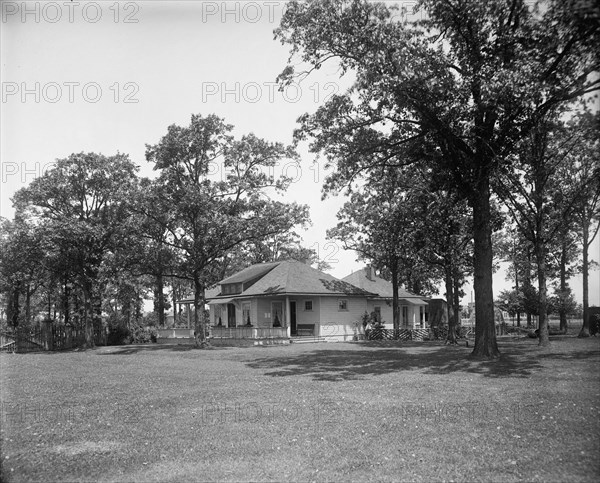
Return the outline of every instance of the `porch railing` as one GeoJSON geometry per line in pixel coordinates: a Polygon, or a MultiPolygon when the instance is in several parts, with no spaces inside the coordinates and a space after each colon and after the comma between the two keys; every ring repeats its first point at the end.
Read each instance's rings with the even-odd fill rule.
{"type": "Polygon", "coordinates": [[[270,328],[266,327],[238,327],[232,328],[220,327],[211,327],[211,337],[215,339],[270,339],[289,338],[288,327],[274,327],[270,328]]]}
{"type": "Polygon", "coordinates": [[[162,338],[167,339],[186,338],[190,338],[194,336],[194,329],[186,328],[170,328],[168,329],[157,329],[157,338],[160,339],[162,338]]]}

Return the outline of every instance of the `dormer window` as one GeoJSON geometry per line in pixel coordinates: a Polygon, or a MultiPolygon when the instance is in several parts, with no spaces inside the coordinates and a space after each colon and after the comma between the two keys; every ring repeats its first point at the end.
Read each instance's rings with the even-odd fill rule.
{"type": "Polygon", "coordinates": [[[242,284],[240,283],[234,283],[230,284],[222,284],[221,287],[221,291],[222,295],[229,295],[238,294],[242,292],[242,284]]]}

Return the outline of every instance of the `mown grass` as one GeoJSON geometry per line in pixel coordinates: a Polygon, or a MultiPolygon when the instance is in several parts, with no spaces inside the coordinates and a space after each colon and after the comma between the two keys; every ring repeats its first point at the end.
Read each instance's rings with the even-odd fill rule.
{"type": "Polygon", "coordinates": [[[2,480],[11,481],[455,481],[596,481],[600,475],[600,381],[599,376],[600,338],[552,337],[552,347],[542,350],[534,339],[502,339],[502,358],[495,362],[478,362],[466,359],[471,349],[432,343],[365,343],[311,344],[261,348],[223,348],[208,350],[168,346],[103,347],[82,352],[1,355],[2,406],[1,410],[2,480]]]}

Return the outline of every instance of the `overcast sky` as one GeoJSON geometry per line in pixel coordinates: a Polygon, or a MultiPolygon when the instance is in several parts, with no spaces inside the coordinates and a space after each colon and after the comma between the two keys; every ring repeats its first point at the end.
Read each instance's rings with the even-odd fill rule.
{"type": "MultiPolygon", "coordinates": [[[[285,4],[275,1],[243,2],[146,1],[130,2],[2,2],[1,45],[2,79],[0,216],[12,218],[11,195],[53,165],[54,159],[67,157],[72,152],[127,153],[140,168],[140,174],[150,176],[153,168],[144,160],[145,145],[158,142],[170,124],[188,125],[192,114],[217,114],[235,126],[234,134],[238,137],[251,132],[270,141],[291,142],[298,115],[313,111],[329,96],[348,87],[333,67],[326,67],[300,84],[279,93],[274,80],[286,64],[288,49],[272,38],[285,4]]],[[[344,201],[343,196],[321,201],[321,185],[326,172],[321,161],[313,165],[314,157],[301,145],[302,165],[282,164],[274,173],[285,173],[296,179],[283,199],[310,204],[313,225],[302,234],[305,246],[315,248],[332,266],[331,274],[341,278],[360,266],[353,252],[344,252],[339,243],[326,240],[325,231],[336,224],[336,212],[344,201]]],[[[591,274],[590,303],[600,305],[600,271],[591,274]]],[[[495,276],[495,293],[508,286],[502,273],[495,276]]],[[[572,282],[577,297],[581,302],[581,284],[579,279],[572,282]]],[[[597,240],[590,255],[600,259],[600,249],[597,240]]],[[[472,297],[468,286],[466,302],[472,297]]]]}

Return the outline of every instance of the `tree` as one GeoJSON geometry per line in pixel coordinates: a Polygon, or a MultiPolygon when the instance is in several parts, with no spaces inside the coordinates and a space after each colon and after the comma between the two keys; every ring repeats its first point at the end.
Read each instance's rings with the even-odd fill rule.
{"type": "Polygon", "coordinates": [[[163,243],[174,250],[181,261],[175,272],[178,277],[192,281],[194,289],[194,319],[197,345],[207,346],[204,312],[205,290],[219,280],[219,265],[230,251],[245,243],[261,240],[280,233],[285,233],[298,223],[303,223],[308,217],[307,207],[293,203],[288,204],[272,200],[266,196],[267,190],[283,191],[289,184],[290,179],[283,177],[277,179],[267,171],[283,158],[296,158],[295,152],[279,143],[270,143],[251,134],[235,141],[230,134],[232,127],[215,115],[192,115],[189,127],[170,126],[166,135],[155,145],[147,145],[146,157],[160,173],[154,186],[157,203],[154,208],[160,215],[169,212],[169,216],[158,216],[146,213],[162,226],[165,236],[163,243]],[[221,179],[211,179],[211,173],[221,161],[223,170],[221,179]]]}
{"type": "Polygon", "coordinates": [[[99,324],[102,289],[99,276],[103,260],[116,246],[123,235],[124,222],[128,216],[124,201],[136,178],[136,168],[127,155],[119,154],[109,157],[94,153],[78,153],[57,161],[53,168],[16,193],[13,199],[18,214],[26,219],[28,223],[39,228],[50,251],[54,251],[60,261],[68,260],[75,282],[82,291],[84,307],[83,311],[86,346],[94,346],[93,331],[99,324]]]}
{"type": "Polygon", "coordinates": [[[17,217],[13,222],[6,219],[0,219],[0,291],[7,294],[7,313],[8,323],[15,328],[22,324],[28,327],[31,323],[33,298],[40,287],[48,284],[48,274],[44,269],[44,262],[45,254],[40,230],[24,222],[23,218],[17,217]],[[22,311],[22,297],[26,298],[24,304],[25,312],[22,311]]]}
{"type": "Polygon", "coordinates": [[[316,265],[319,270],[326,271],[332,267],[325,261],[320,259],[317,252],[314,248],[308,248],[303,246],[299,235],[294,231],[290,230],[289,232],[275,234],[260,240],[253,240],[237,247],[225,256],[221,264],[220,275],[221,280],[253,264],[272,262],[282,260],[296,260],[311,265],[316,265]]]}
{"type": "Polygon", "coordinates": [[[502,290],[498,296],[497,301],[497,306],[508,313],[513,319],[517,315],[523,310],[523,294],[515,290],[502,290]]]}
{"type": "Polygon", "coordinates": [[[462,287],[468,274],[472,274],[472,229],[470,213],[467,203],[453,192],[441,190],[433,193],[425,192],[422,196],[425,202],[422,206],[421,217],[423,221],[421,226],[424,243],[424,257],[427,263],[439,266],[443,273],[447,300],[449,329],[447,339],[452,345],[457,343],[456,338],[459,326],[460,308],[460,299],[464,294],[462,287]]]}
{"type": "Polygon", "coordinates": [[[495,334],[492,285],[491,201],[491,179],[500,166],[510,170],[510,157],[516,142],[527,136],[538,120],[557,105],[598,88],[600,80],[588,77],[599,65],[594,54],[599,38],[599,28],[591,13],[583,12],[570,2],[550,2],[545,9],[529,11],[523,1],[481,2],[474,0],[459,2],[424,0],[418,4],[428,18],[415,22],[405,22],[392,18],[393,7],[362,1],[329,0],[308,2],[292,1],[288,5],[275,36],[291,46],[290,62],[279,77],[283,85],[297,78],[291,59],[296,55],[310,67],[299,76],[305,76],[328,60],[337,59],[342,73],[351,71],[357,76],[351,92],[331,97],[315,114],[302,116],[298,139],[311,136],[313,152],[325,152],[328,160],[338,168],[325,185],[327,190],[335,189],[351,181],[356,174],[379,165],[400,166],[404,161],[397,156],[399,146],[416,139],[427,139],[435,142],[436,150],[427,154],[468,200],[472,209],[474,241],[474,282],[476,313],[476,338],[472,356],[493,358],[499,355],[495,334]]]}
{"type": "Polygon", "coordinates": [[[560,174],[561,182],[560,187],[565,191],[559,195],[564,198],[571,198],[574,203],[569,213],[576,228],[574,232],[579,239],[581,244],[583,262],[582,266],[583,284],[583,314],[584,322],[579,337],[589,337],[589,270],[590,266],[589,249],[600,229],[600,114],[592,113],[586,109],[571,121],[568,129],[577,133],[577,141],[568,155],[568,160],[560,174]]]}
{"type": "Polygon", "coordinates": [[[563,143],[572,144],[572,139],[564,140],[553,112],[551,118],[543,119],[531,130],[528,138],[523,139],[518,154],[519,159],[515,161],[511,170],[499,174],[499,180],[496,184],[496,190],[513,216],[514,220],[522,234],[532,245],[537,268],[538,291],[538,324],[540,345],[549,345],[547,322],[548,305],[547,286],[548,246],[560,229],[563,220],[570,209],[570,204],[558,204],[549,196],[552,191],[552,184],[558,182],[556,175],[559,165],[563,163],[565,158],[560,149],[569,149],[563,143]]]}
{"type": "MultiPolygon", "coordinates": [[[[524,296],[522,286],[528,283],[531,278],[531,267],[529,242],[525,240],[519,230],[513,224],[507,226],[500,234],[495,245],[495,255],[501,260],[509,263],[506,273],[506,281],[514,281],[512,296],[520,300],[520,310],[516,310],[518,307],[514,304],[517,326],[521,327],[521,314],[524,310],[523,300],[524,296]]],[[[505,306],[506,304],[506,294],[500,293],[499,298],[505,306]]]]}
{"type": "MultiPolygon", "coordinates": [[[[335,228],[328,230],[327,236],[341,241],[346,249],[355,250],[362,259],[370,260],[376,268],[388,273],[392,284],[392,308],[394,329],[399,329],[400,321],[398,289],[402,283],[414,289],[414,280],[411,274],[420,261],[415,249],[416,241],[415,225],[423,222],[418,218],[423,215],[415,211],[416,200],[415,191],[409,190],[410,178],[409,171],[390,170],[381,168],[372,171],[361,189],[352,193],[350,201],[345,203],[337,215],[339,222],[335,228]]],[[[416,181],[417,177],[413,175],[412,180],[416,181]]]]}

